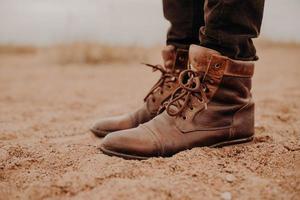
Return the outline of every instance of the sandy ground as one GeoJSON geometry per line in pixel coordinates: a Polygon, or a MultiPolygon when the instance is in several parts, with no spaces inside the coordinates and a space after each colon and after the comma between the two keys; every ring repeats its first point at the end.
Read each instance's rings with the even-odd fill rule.
{"type": "MultiPolygon", "coordinates": [[[[170,158],[155,158],[144,161],[131,161],[104,155],[97,148],[101,141],[89,132],[90,125],[99,118],[124,113],[141,106],[143,97],[159,75],[138,64],[140,60],[124,63],[90,65],[86,64],[72,64],[62,65],[44,61],[41,55],[0,55],[0,199],[162,199],[300,199],[300,145],[299,141],[300,117],[300,47],[296,45],[265,45],[259,45],[258,52],[261,58],[257,64],[254,81],[254,97],[256,101],[256,137],[254,142],[246,144],[215,149],[209,148],[196,148],[182,152],[170,158]]],[[[153,51],[153,64],[160,61],[158,51],[153,51]]]]}

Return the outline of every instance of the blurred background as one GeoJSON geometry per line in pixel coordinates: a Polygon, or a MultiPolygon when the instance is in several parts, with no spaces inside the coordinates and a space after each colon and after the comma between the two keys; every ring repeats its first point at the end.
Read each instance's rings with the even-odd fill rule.
{"type": "MultiPolygon", "coordinates": [[[[165,37],[169,24],[163,17],[161,0],[153,0],[149,1],[143,0],[45,0],[0,0],[0,44],[27,45],[33,45],[42,46],[55,44],[81,42],[95,42],[116,45],[131,45],[146,46],[164,43],[165,37]]],[[[261,37],[272,41],[289,42],[300,42],[300,26],[294,22],[300,18],[300,0],[266,0],[265,13],[262,29],[261,37]]]]}

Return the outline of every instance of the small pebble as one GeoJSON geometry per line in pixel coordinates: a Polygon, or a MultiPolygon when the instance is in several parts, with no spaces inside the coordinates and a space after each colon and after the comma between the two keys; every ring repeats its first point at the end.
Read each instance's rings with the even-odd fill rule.
{"type": "Polygon", "coordinates": [[[236,179],[234,175],[230,174],[229,174],[227,175],[226,176],[226,181],[228,181],[230,183],[234,181],[236,179]]]}
{"type": "Polygon", "coordinates": [[[225,192],[221,194],[221,199],[226,200],[231,200],[232,198],[232,196],[230,192],[225,192]]]}

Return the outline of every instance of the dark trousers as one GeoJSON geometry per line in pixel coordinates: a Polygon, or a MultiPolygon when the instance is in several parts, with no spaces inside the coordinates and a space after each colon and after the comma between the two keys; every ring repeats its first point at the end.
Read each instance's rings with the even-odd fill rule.
{"type": "Polygon", "coordinates": [[[180,48],[188,48],[189,45],[193,44],[197,44],[205,47],[214,49],[233,59],[242,60],[257,60],[256,50],[253,44],[252,38],[256,38],[259,34],[262,20],[264,5],[264,0],[163,0],[163,6],[165,18],[170,21],[171,25],[167,35],[167,44],[171,44],[180,48]]]}

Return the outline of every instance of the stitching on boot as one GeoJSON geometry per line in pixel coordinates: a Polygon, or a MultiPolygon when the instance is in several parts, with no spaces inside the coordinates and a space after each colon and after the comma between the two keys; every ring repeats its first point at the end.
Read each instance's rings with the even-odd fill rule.
{"type": "Polygon", "coordinates": [[[144,124],[143,125],[142,123],[141,128],[145,129],[149,134],[150,132],[150,134],[153,139],[154,143],[157,148],[159,152],[159,155],[157,156],[160,156],[164,154],[164,148],[162,144],[155,133],[148,127],[144,124]]]}

